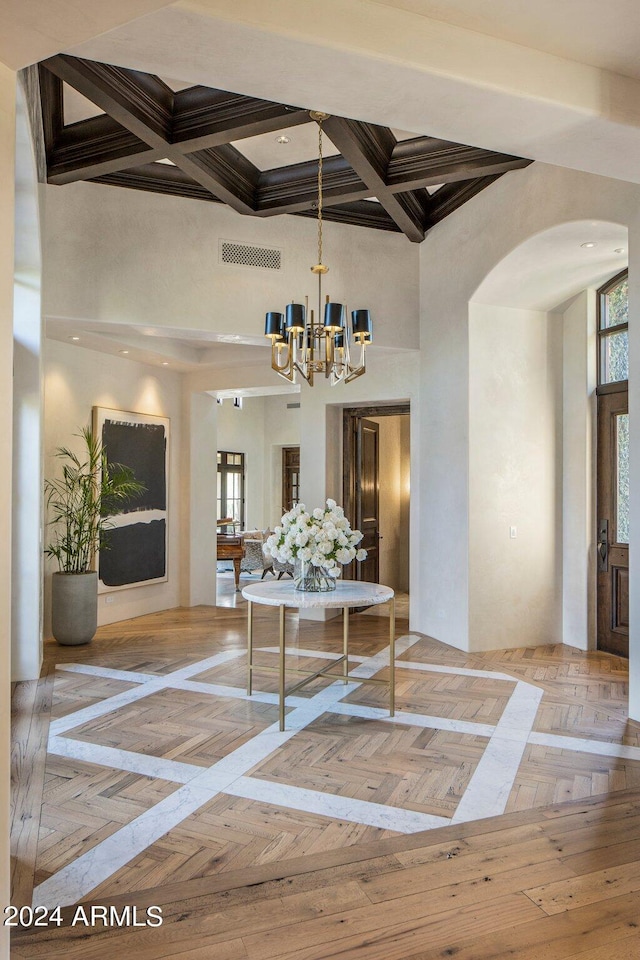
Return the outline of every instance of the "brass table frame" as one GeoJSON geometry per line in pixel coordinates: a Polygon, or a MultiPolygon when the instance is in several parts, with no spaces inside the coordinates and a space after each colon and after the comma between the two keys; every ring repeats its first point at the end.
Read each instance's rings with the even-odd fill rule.
{"type": "MultiPolygon", "coordinates": [[[[265,666],[255,666],[253,662],[253,640],[254,626],[253,606],[260,601],[247,599],[247,652],[248,656],[247,671],[247,695],[252,696],[254,670],[277,673],[279,677],[278,691],[279,701],[279,731],[285,731],[285,717],[286,697],[323,675],[333,675],[329,672],[342,664],[342,674],[332,674],[347,683],[351,680],[360,683],[384,684],[389,686],[389,709],[391,718],[395,715],[395,595],[383,603],[390,603],[389,628],[389,679],[352,677],[349,672],[349,612],[352,607],[343,606],[343,653],[324,667],[310,674],[303,670],[289,667],[288,673],[303,675],[303,679],[287,688],[285,660],[286,654],[286,604],[279,604],[279,663],[277,667],[265,666]]],[[[301,609],[292,605],[290,609],[301,609]]]]}

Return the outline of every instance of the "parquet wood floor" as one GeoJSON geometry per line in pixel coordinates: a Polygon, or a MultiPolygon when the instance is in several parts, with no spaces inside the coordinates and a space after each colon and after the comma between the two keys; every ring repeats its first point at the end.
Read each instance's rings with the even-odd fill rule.
{"type": "MultiPolygon", "coordinates": [[[[107,957],[107,941],[145,956],[311,960],[326,957],[405,960],[454,956],[471,960],[540,959],[536,937],[545,936],[544,960],[604,960],[640,956],[632,905],[638,906],[640,828],[640,725],[626,719],[626,661],[555,646],[467,655],[415,634],[399,646],[396,719],[390,723],[384,687],[341,687],[337,701],[328,678],[311,685],[289,704],[290,732],[277,734],[274,675],[257,672],[255,699],[245,699],[245,624],[243,611],[198,608],[165,612],[104,628],[86,649],[48,646],[42,682],[15,689],[13,878],[16,904],[53,896],[118,904],[163,904],[166,924],[160,929],[85,932],[78,928],[16,934],[16,957],[107,957]],[[52,719],[49,757],[46,753],[46,725],[52,719]]],[[[289,665],[312,666],[341,648],[341,623],[302,623],[293,615],[288,622],[289,665]]],[[[350,626],[354,661],[365,660],[386,647],[388,626],[382,618],[354,615],[350,626]]],[[[277,642],[277,612],[262,607],[256,619],[256,645],[271,649],[277,642]]],[[[274,663],[276,655],[263,648],[259,660],[274,663]]]]}
{"type": "Polygon", "coordinates": [[[564,804],[404,837],[287,861],[284,869],[275,865],[247,868],[220,878],[187,881],[101,900],[118,910],[135,903],[143,918],[149,905],[163,903],[163,926],[88,930],[81,925],[70,926],[73,908],[65,910],[65,925],[41,931],[19,930],[14,937],[12,955],[20,960],[109,960],[115,954],[140,960],[224,958],[242,960],[394,960],[547,960],[637,960],[640,949],[637,854],[640,841],[640,792],[626,792],[612,797],[564,804]]]}

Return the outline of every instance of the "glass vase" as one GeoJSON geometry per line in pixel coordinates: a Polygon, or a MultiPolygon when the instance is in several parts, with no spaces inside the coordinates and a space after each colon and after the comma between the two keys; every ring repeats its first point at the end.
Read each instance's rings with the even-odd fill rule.
{"type": "Polygon", "coordinates": [[[297,590],[310,592],[328,592],[336,589],[337,572],[335,574],[322,566],[317,566],[308,561],[304,561],[295,557],[293,577],[295,587],[297,590]]]}

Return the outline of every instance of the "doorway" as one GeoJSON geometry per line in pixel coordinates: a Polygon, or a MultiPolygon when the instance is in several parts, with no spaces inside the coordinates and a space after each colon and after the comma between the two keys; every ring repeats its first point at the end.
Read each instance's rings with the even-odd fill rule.
{"type": "Polygon", "coordinates": [[[628,324],[628,273],[625,269],[598,290],[597,317],[598,323],[597,470],[597,645],[600,650],[625,657],[629,657],[629,505],[628,324]]]}
{"type": "Polygon", "coordinates": [[[385,583],[402,596],[408,597],[409,583],[409,533],[410,407],[409,403],[347,408],[343,411],[344,482],[343,501],[346,514],[352,524],[364,533],[362,545],[368,552],[367,561],[352,565],[344,571],[347,578],[385,583]]]}
{"type": "Polygon", "coordinates": [[[598,518],[597,575],[597,648],[613,654],[629,657],[629,434],[628,391],[625,383],[613,392],[602,393],[598,398],[597,514],[598,518]]]}
{"type": "Polygon", "coordinates": [[[287,513],[299,500],[300,476],[300,450],[299,446],[282,447],[282,514],[287,513]]]}

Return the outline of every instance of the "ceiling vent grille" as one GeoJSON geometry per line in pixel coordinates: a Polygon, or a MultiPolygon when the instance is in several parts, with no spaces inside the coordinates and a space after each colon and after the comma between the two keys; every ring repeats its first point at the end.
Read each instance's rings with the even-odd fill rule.
{"type": "Polygon", "coordinates": [[[272,270],[282,270],[282,251],[277,248],[268,248],[225,240],[221,240],[219,250],[219,260],[221,264],[239,265],[254,268],[272,270]]]}

